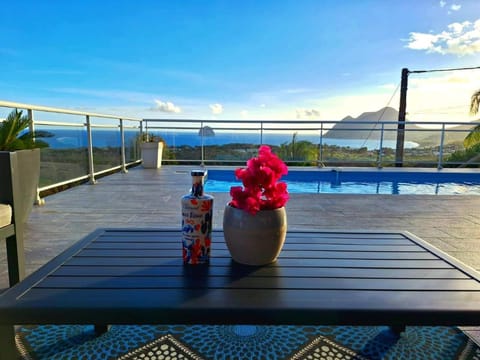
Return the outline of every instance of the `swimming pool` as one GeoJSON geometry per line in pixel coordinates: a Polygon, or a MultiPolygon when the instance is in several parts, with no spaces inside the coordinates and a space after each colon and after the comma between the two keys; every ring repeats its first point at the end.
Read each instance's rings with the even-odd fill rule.
{"type": "MultiPolygon", "coordinates": [[[[384,194],[405,195],[409,194],[422,195],[480,195],[480,171],[461,171],[457,172],[448,170],[388,169],[355,170],[341,169],[317,169],[315,170],[289,170],[288,174],[281,179],[288,183],[288,192],[293,193],[324,193],[347,194],[384,194]]],[[[229,192],[231,185],[242,185],[235,178],[233,170],[226,170],[208,169],[208,179],[205,186],[206,192],[229,192]]]]}

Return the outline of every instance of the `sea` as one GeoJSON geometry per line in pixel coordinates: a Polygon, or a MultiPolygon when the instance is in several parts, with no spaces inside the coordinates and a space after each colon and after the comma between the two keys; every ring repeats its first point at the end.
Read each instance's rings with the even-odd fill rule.
{"type": "MultiPolygon", "coordinates": [[[[259,133],[246,132],[224,133],[217,133],[212,136],[199,136],[198,131],[184,131],[180,132],[168,131],[163,132],[159,131],[152,131],[153,134],[160,135],[169,147],[175,147],[187,145],[191,146],[212,145],[222,145],[234,143],[247,144],[260,144],[279,145],[292,142],[292,134],[280,133],[272,133],[264,132],[262,138],[259,133]]],[[[79,148],[86,147],[88,143],[87,134],[84,129],[62,129],[42,127],[37,127],[36,131],[47,132],[50,136],[38,138],[48,143],[50,148],[57,149],[79,148]]],[[[92,129],[92,141],[94,147],[119,147],[121,143],[119,130],[99,129],[92,129]]],[[[334,145],[342,147],[359,148],[365,147],[370,150],[378,149],[380,141],[372,139],[343,139],[322,137],[322,144],[327,145],[334,145]]],[[[308,141],[314,144],[320,144],[320,139],[318,134],[297,134],[296,141],[308,141]]],[[[125,141],[127,146],[133,146],[139,132],[127,130],[125,133],[125,141]]],[[[396,141],[392,140],[383,140],[383,148],[396,148],[396,141]]],[[[419,144],[409,141],[405,141],[405,148],[415,148],[419,144]]]]}

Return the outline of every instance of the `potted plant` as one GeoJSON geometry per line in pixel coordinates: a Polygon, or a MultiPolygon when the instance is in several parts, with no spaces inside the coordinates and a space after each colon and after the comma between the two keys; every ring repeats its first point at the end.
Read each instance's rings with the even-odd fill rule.
{"type": "Polygon", "coordinates": [[[10,203],[12,198],[11,190],[12,188],[11,184],[16,184],[14,189],[15,193],[14,215],[16,223],[26,223],[36,198],[40,171],[40,152],[39,148],[49,146],[44,142],[35,139],[35,134],[28,130],[30,122],[28,116],[23,115],[22,111],[14,109],[3,122],[0,122],[0,172],[2,175],[0,178],[0,202],[5,202],[10,203]]]}
{"type": "Polygon", "coordinates": [[[248,265],[265,265],[276,260],[283,246],[287,229],[287,220],[285,206],[289,198],[286,183],[280,181],[281,177],[289,172],[285,163],[276,155],[272,152],[270,147],[264,145],[259,148],[258,156],[247,160],[247,167],[235,169],[235,176],[242,181],[243,186],[232,186],[230,192],[232,199],[227,205],[224,212],[223,227],[226,244],[233,259],[237,262],[248,265]]]}
{"type": "Polygon", "coordinates": [[[165,145],[165,141],[160,136],[147,133],[141,133],[141,148],[142,164],[144,168],[160,168],[162,164],[162,158],[163,150],[165,145]]]}

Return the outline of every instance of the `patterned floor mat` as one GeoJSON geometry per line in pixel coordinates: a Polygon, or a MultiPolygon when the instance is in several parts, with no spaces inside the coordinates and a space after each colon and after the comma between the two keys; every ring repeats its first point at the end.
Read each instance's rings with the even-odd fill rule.
{"type": "Polygon", "coordinates": [[[132,351],[131,351],[124,355],[119,357],[118,360],[158,360],[162,359],[177,360],[204,360],[189,349],[183,344],[170,335],[165,335],[161,337],[132,351]]]}
{"type": "Polygon", "coordinates": [[[480,360],[480,349],[463,333],[455,327],[410,327],[398,338],[386,327],[312,326],[264,326],[244,325],[222,326],[209,325],[129,326],[112,326],[108,332],[96,337],[92,326],[84,325],[44,325],[40,326],[22,326],[17,331],[17,343],[24,355],[24,359],[50,360],[65,359],[119,359],[148,359],[148,354],[153,355],[153,349],[159,347],[177,356],[168,355],[173,359],[236,360],[255,359],[281,360],[326,359],[335,354],[335,359],[364,359],[377,360],[382,359],[409,360],[438,359],[480,360]]]}

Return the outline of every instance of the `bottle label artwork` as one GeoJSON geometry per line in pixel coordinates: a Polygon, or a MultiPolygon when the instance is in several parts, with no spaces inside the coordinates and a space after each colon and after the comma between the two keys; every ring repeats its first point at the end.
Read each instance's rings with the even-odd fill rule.
{"type": "Polygon", "coordinates": [[[192,186],[190,194],[183,196],[181,201],[182,209],[182,251],[183,263],[192,265],[203,264],[208,264],[210,260],[210,253],[212,229],[213,196],[203,193],[204,187],[204,180],[207,172],[203,170],[194,170],[191,172],[192,178],[192,186]]]}
{"type": "Polygon", "coordinates": [[[204,264],[209,263],[210,257],[211,236],[212,228],[212,211],[213,199],[190,199],[190,204],[183,209],[182,214],[183,255],[183,262],[186,264],[204,264]]]}

